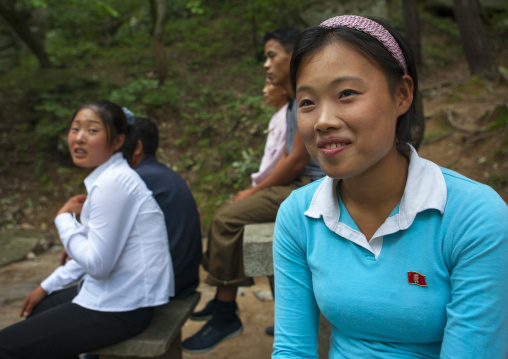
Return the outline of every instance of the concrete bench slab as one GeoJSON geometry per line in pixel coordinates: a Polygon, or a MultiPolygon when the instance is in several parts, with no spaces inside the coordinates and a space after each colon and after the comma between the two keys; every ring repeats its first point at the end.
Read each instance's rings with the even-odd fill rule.
{"type": "Polygon", "coordinates": [[[125,341],[103,348],[93,351],[93,354],[99,355],[101,359],[116,359],[120,358],[127,359],[141,358],[172,359],[181,359],[181,328],[190,316],[200,299],[200,293],[197,292],[184,299],[173,299],[167,304],[155,308],[154,315],[150,324],[143,332],[125,341]]]}
{"type": "Polygon", "coordinates": [[[244,271],[246,275],[251,277],[260,276],[269,276],[273,275],[273,262],[272,247],[274,227],[275,223],[273,222],[249,224],[244,226],[243,250],[244,264],[244,271]]]}

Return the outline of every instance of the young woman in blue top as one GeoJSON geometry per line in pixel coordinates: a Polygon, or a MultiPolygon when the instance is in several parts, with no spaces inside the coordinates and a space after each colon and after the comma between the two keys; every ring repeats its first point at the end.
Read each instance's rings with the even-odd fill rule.
{"type": "Polygon", "coordinates": [[[0,359],[25,358],[76,358],[79,354],[126,339],[142,331],[149,323],[153,313],[153,307],[167,303],[170,296],[174,294],[174,278],[163,214],[141,178],[131,169],[119,150],[128,131],[126,116],[120,107],[108,101],[97,101],[81,106],[73,117],[68,135],[68,145],[74,164],[92,171],[84,181],[88,195],[78,195],[68,200],[58,212],[55,222],[62,243],[71,259],[65,265],[58,268],[36,289],[26,297],[20,314],[28,319],[0,331],[0,359]],[[79,278],[83,279],[80,285],[57,291],[79,278]]]}
{"type": "Polygon", "coordinates": [[[386,22],[355,16],[340,16],[305,30],[295,48],[291,62],[291,81],[296,96],[298,128],[309,152],[328,176],[293,192],[281,206],[277,218],[274,238],[275,296],[275,337],[273,358],[316,358],[318,324],[320,311],[331,323],[330,358],[506,358],[508,353],[508,265],[508,207],[494,190],[419,157],[411,144],[411,132],[415,122],[415,101],[418,83],[415,66],[405,40],[386,22]]]}

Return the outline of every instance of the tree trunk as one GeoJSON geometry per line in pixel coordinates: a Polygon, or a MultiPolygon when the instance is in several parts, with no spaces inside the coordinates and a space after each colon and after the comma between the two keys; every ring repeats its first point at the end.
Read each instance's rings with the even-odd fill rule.
{"type": "Polygon", "coordinates": [[[454,0],[454,13],[459,27],[462,43],[469,66],[471,74],[484,79],[495,80],[498,78],[498,71],[490,49],[487,36],[482,23],[480,12],[480,6],[477,0],[454,0]]]}
{"type": "MultiPolygon", "coordinates": [[[[421,47],[420,24],[417,4],[417,0],[404,0],[403,5],[405,21],[405,26],[407,38],[415,59],[417,70],[421,78],[422,63],[421,56],[421,47]]],[[[422,99],[420,95],[416,100],[417,124],[412,134],[413,136],[413,145],[417,151],[423,139],[425,128],[425,122],[422,99]]]]}
{"type": "Polygon", "coordinates": [[[155,0],[149,0],[150,8],[150,17],[152,21],[151,23],[150,32],[150,36],[154,36],[155,26],[155,25],[157,21],[157,8],[155,0]]]}
{"type": "Polygon", "coordinates": [[[417,4],[417,0],[403,0],[403,6],[405,22],[406,38],[407,38],[415,59],[417,68],[420,71],[422,62],[421,59],[421,45],[420,26],[418,9],[417,4]]]}
{"type": "Polygon", "coordinates": [[[165,58],[164,37],[164,32],[166,9],[166,0],[156,0],[156,20],[154,32],[155,56],[156,64],[156,68],[159,82],[159,86],[163,84],[167,76],[167,70],[165,58]]]}
{"type": "Polygon", "coordinates": [[[24,42],[37,58],[41,69],[50,68],[52,65],[41,41],[31,32],[28,24],[17,12],[15,6],[15,0],[0,0],[0,15],[13,32],[24,42]]]}
{"type": "Polygon", "coordinates": [[[256,60],[260,60],[259,55],[258,47],[259,45],[258,40],[257,29],[257,25],[255,15],[255,0],[249,0],[250,13],[251,21],[252,44],[253,45],[254,57],[256,60]]]}

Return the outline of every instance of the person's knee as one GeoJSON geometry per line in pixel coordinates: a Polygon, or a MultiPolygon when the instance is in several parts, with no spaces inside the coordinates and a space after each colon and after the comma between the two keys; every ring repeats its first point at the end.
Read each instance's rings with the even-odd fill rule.
{"type": "Polygon", "coordinates": [[[211,222],[211,227],[217,229],[221,231],[226,229],[227,230],[237,227],[243,226],[235,220],[235,215],[237,215],[231,205],[225,205],[217,210],[214,215],[211,222]]]}

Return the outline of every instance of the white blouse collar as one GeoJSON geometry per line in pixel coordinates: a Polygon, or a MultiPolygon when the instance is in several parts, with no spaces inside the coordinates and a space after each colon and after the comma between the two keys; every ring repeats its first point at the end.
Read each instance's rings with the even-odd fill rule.
{"type": "Polygon", "coordinates": [[[119,162],[123,160],[123,155],[121,152],[117,152],[112,155],[108,160],[100,165],[96,168],[84,179],[84,183],[88,193],[89,192],[90,192],[91,187],[93,186],[95,182],[104,171],[111,165],[115,163],[119,162]]]}
{"type": "MultiPolygon", "coordinates": [[[[399,213],[390,218],[392,228],[384,233],[376,233],[375,236],[393,233],[393,229],[394,219],[397,224],[398,230],[403,230],[408,228],[413,222],[418,213],[428,209],[436,209],[443,213],[446,205],[447,197],[447,193],[446,184],[441,169],[437,165],[430,161],[419,157],[415,149],[410,145],[411,152],[408,173],[408,177],[405,188],[399,207],[399,213]]],[[[327,227],[336,233],[339,223],[340,211],[336,193],[336,187],[339,180],[326,176],[315,192],[310,205],[305,215],[312,218],[318,218],[322,216],[327,227]]]]}

